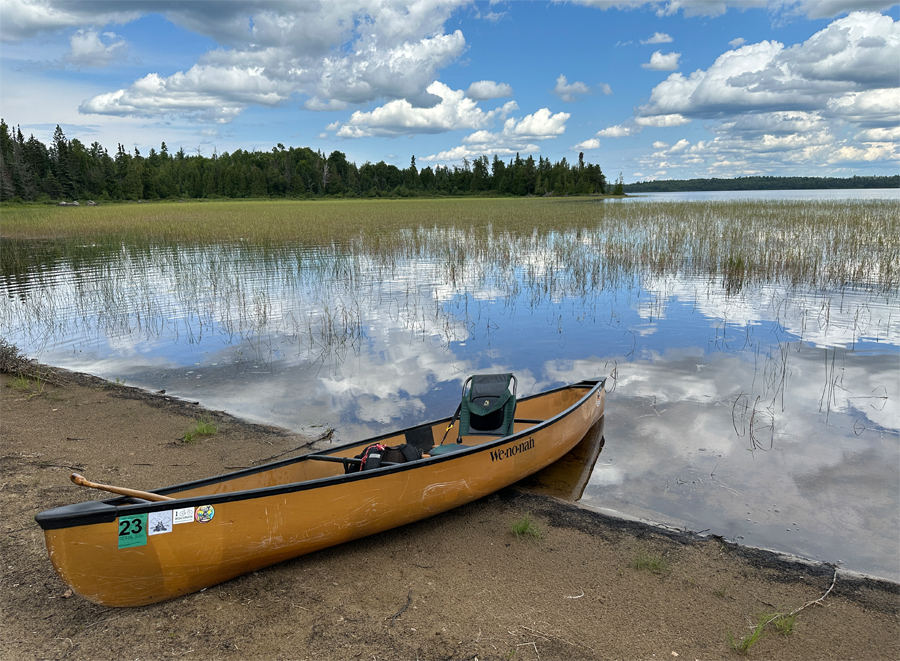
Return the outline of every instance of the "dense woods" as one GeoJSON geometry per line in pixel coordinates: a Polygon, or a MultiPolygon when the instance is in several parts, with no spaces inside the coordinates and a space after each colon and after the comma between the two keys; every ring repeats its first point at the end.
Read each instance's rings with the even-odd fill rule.
{"type": "Polygon", "coordinates": [[[136,148],[129,152],[120,143],[114,155],[96,141],[88,147],[77,139],[68,140],[58,125],[49,146],[0,120],[0,200],[46,201],[55,200],[146,200],[176,198],[296,198],[326,196],[363,197],[410,197],[422,195],[585,195],[605,192],[606,180],[599,166],[585,163],[581,153],[577,163],[517,157],[505,161],[496,156],[490,161],[486,155],[451,168],[442,166],[417,168],[414,156],[406,170],[382,162],[357,166],[338,150],[328,155],[306,148],[286,148],[280,143],[269,152],[236,151],[232,153],[186,154],[183,148],[172,154],[164,142],[144,155],[136,148]]]}
{"type": "Polygon", "coordinates": [[[624,192],[668,192],[713,191],[776,190],[845,189],[876,188],[900,188],[900,174],[890,176],[856,176],[848,178],[818,177],[792,177],[760,176],[740,177],[729,179],[714,178],[710,179],[669,180],[642,182],[624,185],[624,192]]]}

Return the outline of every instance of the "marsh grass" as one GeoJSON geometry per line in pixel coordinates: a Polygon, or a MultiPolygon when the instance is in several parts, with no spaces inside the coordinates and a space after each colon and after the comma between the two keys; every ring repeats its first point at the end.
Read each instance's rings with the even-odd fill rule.
{"type": "MultiPolygon", "coordinates": [[[[391,317],[418,335],[435,334],[443,345],[467,337],[483,319],[470,306],[488,293],[507,307],[523,305],[532,311],[567,296],[581,306],[579,322],[601,320],[594,302],[601,293],[689,280],[698,291],[723,291],[732,298],[762,297],[774,284],[791,290],[788,300],[771,293],[776,318],[799,315],[821,325],[831,323],[830,296],[837,300],[848,285],[868,291],[871,298],[896,296],[900,283],[900,203],[891,200],[802,202],[789,201],[651,202],[610,203],[584,199],[452,199],[448,200],[282,201],[125,204],[70,208],[32,206],[4,208],[0,261],[7,296],[0,297],[0,317],[31,333],[54,334],[63,322],[114,335],[139,333],[151,337],[175,333],[175,339],[192,342],[214,328],[242,350],[254,342],[255,360],[267,360],[262,340],[267,332],[281,334],[312,363],[346,359],[365,344],[365,315],[380,305],[389,305],[391,317]],[[457,314],[435,303],[434,282],[461,297],[464,308],[457,314]],[[170,327],[173,309],[185,323],[170,327]],[[62,280],[59,273],[79,274],[62,280]]],[[[771,427],[765,398],[735,410],[736,421],[750,420],[753,447],[762,446],[771,427]]],[[[667,297],[662,293],[649,303],[652,316],[662,315],[667,297]]],[[[863,333],[867,309],[859,310],[859,330],[863,333]]]]}
{"type": "Polygon", "coordinates": [[[897,287],[900,276],[900,203],[892,200],[840,201],[774,201],[634,202],[620,204],[574,199],[293,201],[176,203],[67,208],[27,206],[4,209],[4,239],[56,240],[68,237],[83,245],[85,237],[121,245],[239,243],[260,246],[291,244],[343,247],[389,264],[398,259],[424,254],[445,255],[449,274],[475,261],[526,266],[536,246],[545,255],[548,240],[552,245],[549,259],[532,267],[559,271],[575,289],[586,288],[621,270],[708,275],[734,294],[752,283],[778,281],[819,287],[857,281],[884,291],[897,287]]]}
{"type": "Polygon", "coordinates": [[[511,530],[517,539],[525,538],[540,539],[543,537],[543,533],[534,521],[527,515],[514,522],[511,526],[511,530]]]}
{"type": "Polygon", "coordinates": [[[726,639],[730,649],[734,652],[743,655],[748,654],[751,648],[766,635],[766,628],[771,624],[780,635],[787,636],[793,633],[797,617],[797,611],[789,613],[764,613],[759,615],[750,632],[737,639],[729,629],[726,633],[726,639]]]}
{"type": "Polygon", "coordinates": [[[735,638],[731,630],[727,631],[726,639],[730,649],[737,654],[744,655],[748,654],[751,648],[765,636],[764,630],[770,615],[761,615],[749,633],[739,638],[735,638]]]}
{"type": "Polygon", "coordinates": [[[28,377],[20,375],[13,378],[7,385],[7,387],[17,391],[29,393],[31,390],[32,381],[28,377]]]}
{"type": "Polygon", "coordinates": [[[28,358],[14,345],[0,337],[0,373],[6,373],[15,378],[9,385],[17,390],[30,391],[32,380],[38,385],[39,392],[43,392],[46,383],[60,384],[66,381],[56,371],[40,365],[37,361],[28,358]]]}
{"type": "Polygon", "coordinates": [[[775,616],[773,623],[779,634],[786,636],[793,633],[797,617],[797,613],[793,613],[789,614],[779,614],[775,616]]]}
{"type": "Polygon", "coordinates": [[[193,426],[183,435],[182,442],[186,444],[192,444],[198,442],[201,437],[215,435],[218,431],[218,426],[213,423],[209,418],[200,418],[194,421],[193,426]]]}
{"type": "Polygon", "coordinates": [[[643,571],[648,571],[657,574],[666,574],[669,570],[669,563],[664,557],[649,554],[641,552],[632,559],[631,566],[635,569],[643,571]]]}

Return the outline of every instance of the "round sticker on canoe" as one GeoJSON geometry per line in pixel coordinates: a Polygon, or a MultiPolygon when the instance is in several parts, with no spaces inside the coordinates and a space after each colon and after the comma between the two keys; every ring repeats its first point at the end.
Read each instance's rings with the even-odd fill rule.
{"type": "Polygon", "coordinates": [[[205,523],[210,521],[214,518],[215,512],[214,507],[211,505],[198,506],[195,512],[195,520],[200,523],[205,523]]]}

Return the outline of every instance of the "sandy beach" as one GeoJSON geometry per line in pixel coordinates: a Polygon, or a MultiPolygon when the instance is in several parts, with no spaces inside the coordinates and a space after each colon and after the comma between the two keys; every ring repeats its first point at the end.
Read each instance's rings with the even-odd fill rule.
{"type": "Polygon", "coordinates": [[[105,494],[73,485],[68,478],[74,470],[95,481],[147,490],[309,451],[310,443],[328,443],[329,430],[311,425],[300,434],[245,422],[187,401],[60,370],[50,384],[0,374],[2,550],[3,554],[1,659],[511,659],[522,661],[557,659],[726,659],[730,658],[894,660],[900,658],[900,586],[821,565],[738,546],[730,542],[608,517],[550,497],[512,488],[434,518],[286,562],[169,602],[130,610],[100,607],[71,592],[52,569],[34,515],[39,511],[105,494]],[[186,445],[183,436],[202,415],[215,422],[219,432],[186,445]],[[516,537],[511,525],[528,515],[541,535],[516,537]],[[758,628],[761,635],[743,650],[734,650],[758,628]]]}

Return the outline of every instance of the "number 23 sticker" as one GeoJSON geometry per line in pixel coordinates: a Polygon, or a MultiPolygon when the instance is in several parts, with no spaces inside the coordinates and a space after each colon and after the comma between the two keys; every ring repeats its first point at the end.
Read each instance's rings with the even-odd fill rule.
{"type": "Polygon", "coordinates": [[[147,545],[147,520],[148,514],[143,514],[137,514],[125,517],[119,517],[118,522],[118,548],[121,549],[147,545]]]}

